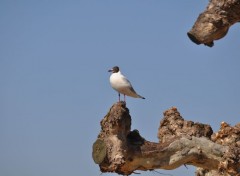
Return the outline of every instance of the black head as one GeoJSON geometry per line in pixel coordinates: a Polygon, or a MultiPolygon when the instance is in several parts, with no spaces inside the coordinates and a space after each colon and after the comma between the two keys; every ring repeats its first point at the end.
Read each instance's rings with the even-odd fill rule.
{"type": "Polygon", "coordinates": [[[115,66],[111,69],[107,71],[110,72],[115,73],[119,72],[119,67],[117,66],[115,66]]]}

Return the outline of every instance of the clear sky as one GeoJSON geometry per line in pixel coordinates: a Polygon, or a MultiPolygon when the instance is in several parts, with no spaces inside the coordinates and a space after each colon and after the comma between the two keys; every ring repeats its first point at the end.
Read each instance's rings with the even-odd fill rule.
{"type": "MultiPolygon", "coordinates": [[[[92,146],[100,130],[100,122],[110,108],[118,99],[117,93],[110,87],[108,69],[117,64],[132,83],[136,91],[147,99],[127,98],[127,106],[130,110],[132,118],[132,129],[138,129],[143,137],[151,141],[157,141],[157,131],[164,111],[175,105],[185,119],[210,124],[214,131],[218,130],[220,123],[225,121],[233,125],[240,121],[240,68],[240,52],[239,24],[234,25],[229,31],[226,37],[216,42],[213,48],[194,44],[188,38],[186,33],[190,30],[199,14],[204,10],[208,2],[207,0],[200,1],[184,0],[179,1],[167,0],[163,1],[155,0],[90,0],[80,1],[44,0],[40,1],[30,0],[0,0],[0,153],[0,176],[81,176],[85,175],[94,176],[100,175],[99,167],[93,161],[91,156],[92,146]]],[[[177,176],[193,176],[195,169],[182,167],[173,171],[158,170],[162,173],[167,173],[177,176]]],[[[159,175],[153,172],[141,172],[143,176],[159,175]]],[[[118,174],[103,174],[112,176],[118,174]]]]}

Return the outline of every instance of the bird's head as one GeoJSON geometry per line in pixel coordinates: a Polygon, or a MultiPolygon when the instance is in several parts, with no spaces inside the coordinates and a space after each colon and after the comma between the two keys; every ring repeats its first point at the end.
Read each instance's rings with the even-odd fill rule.
{"type": "Polygon", "coordinates": [[[111,69],[107,71],[110,72],[115,73],[119,72],[119,67],[117,66],[115,66],[111,69]]]}

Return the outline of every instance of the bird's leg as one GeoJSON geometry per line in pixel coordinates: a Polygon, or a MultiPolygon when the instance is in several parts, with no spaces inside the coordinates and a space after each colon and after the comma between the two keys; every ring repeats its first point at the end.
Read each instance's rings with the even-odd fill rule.
{"type": "Polygon", "coordinates": [[[124,93],[124,102],[126,102],[126,98],[124,93]]]}
{"type": "Polygon", "coordinates": [[[120,93],[118,93],[119,101],[120,103],[120,93]]]}

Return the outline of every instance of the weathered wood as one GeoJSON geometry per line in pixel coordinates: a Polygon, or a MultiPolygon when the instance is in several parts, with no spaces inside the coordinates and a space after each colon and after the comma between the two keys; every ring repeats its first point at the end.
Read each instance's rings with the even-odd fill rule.
{"type": "Polygon", "coordinates": [[[229,146],[228,151],[224,153],[222,161],[219,166],[218,170],[220,171],[218,172],[212,170],[200,168],[197,169],[196,174],[198,176],[220,176],[223,174],[219,174],[224,170],[228,170],[229,175],[240,176],[240,173],[236,174],[237,169],[240,172],[239,170],[240,166],[240,123],[239,123],[235,126],[231,127],[230,125],[225,122],[222,122],[219,131],[215,133],[211,136],[211,140],[216,143],[225,146],[229,146]]]}
{"type": "Polygon", "coordinates": [[[174,138],[177,136],[184,136],[182,135],[191,136],[202,137],[202,136],[206,137],[210,139],[212,134],[213,134],[212,127],[211,129],[210,125],[198,123],[195,123],[191,121],[187,121],[183,119],[177,109],[178,108],[173,107],[172,108],[164,112],[164,118],[161,120],[159,130],[158,129],[158,134],[159,142],[163,142],[162,143],[172,138],[174,138]]]}
{"type": "Polygon", "coordinates": [[[164,117],[161,121],[158,133],[160,143],[156,143],[145,140],[140,134],[138,130],[131,131],[131,117],[125,103],[124,102],[120,102],[113,105],[107,114],[101,122],[101,126],[102,128],[97,140],[93,146],[93,159],[99,165],[101,172],[115,172],[124,175],[129,175],[137,170],[142,170],[165,169],[169,170],[174,169],[182,165],[192,165],[199,167],[196,173],[199,176],[203,176],[206,172],[209,176],[218,174],[233,175],[239,174],[240,164],[240,125],[236,125],[235,127],[230,127],[227,123],[222,123],[221,130],[217,133],[213,134],[211,127],[209,125],[191,122],[183,119],[175,106],[164,112],[164,117]]]}
{"type": "Polygon", "coordinates": [[[214,46],[214,40],[217,40],[223,38],[227,33],[229,29],[229,27],[238,22],[240,22],[240,0],[210,0],[209,4],[204,12],[200,14],[192,28],[187,34],[188,36],[194,43],[199,44],[204,44],[210,47],[214,46]]]}

